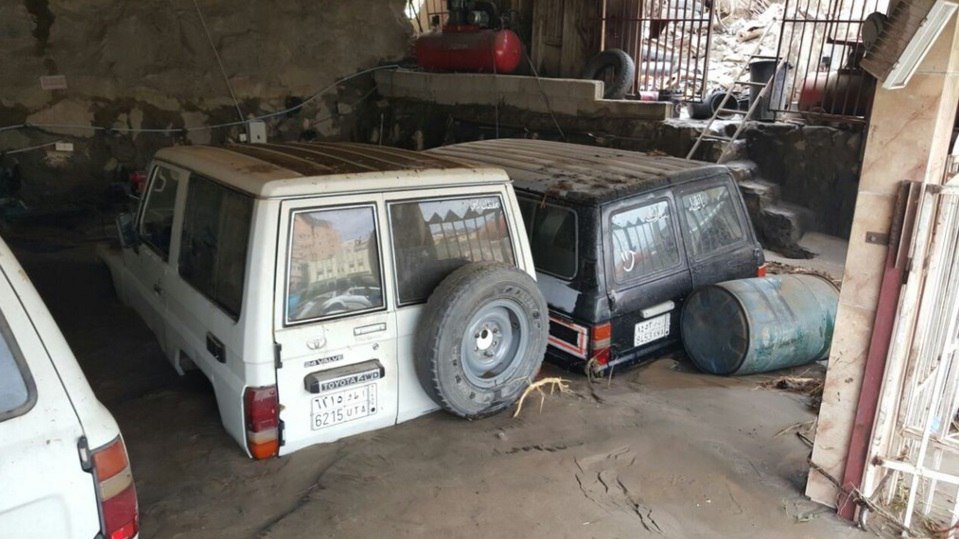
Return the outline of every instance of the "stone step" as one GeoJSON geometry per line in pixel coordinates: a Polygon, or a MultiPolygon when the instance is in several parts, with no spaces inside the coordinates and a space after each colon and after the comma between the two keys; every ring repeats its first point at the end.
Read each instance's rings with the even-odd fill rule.
{"type": "Polygon", "coordinates": [[[812,222],[813,214],[809,209],[796,205],[780,201],[761,208],[758,217],[758,222],[754,223],[760,235],[763,246],[776,250],[802,250],[798,243],[812,222]]]}
{"type": "Polygon", "coordinates": [[[757,164],[753,161],[745,159],[741,159],[737,160],[731,160],[724,163],[730,170],[735,180],[739,182],[751,180],[757,177],[759,173],[757,164]]]}
{"type": "Polygon", "coordinates": [[[755,221],[760,218],[759,213],[763,208],[776,204],[780,199],[780,185],[760,178],[738,182],[739,188],[751,217],[755,221]]]}

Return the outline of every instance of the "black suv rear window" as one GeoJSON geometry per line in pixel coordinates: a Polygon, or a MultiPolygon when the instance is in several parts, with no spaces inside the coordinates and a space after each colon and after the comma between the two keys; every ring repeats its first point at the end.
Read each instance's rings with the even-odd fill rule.
{"type": "Polygon", "coordinates": [[[727,186],[722,185],[682,195],[682,207],[689,234],[691,251],[694,258],[700,258],[738,242],[743,239],[744,234],[739,215],[727,186]]]}
{"type": "Polygon", "coordinates": [[[439,283],[454,270],[469,262],[494,261],[515,264],[509,232],[499,195],[470,198],[422,200],[390,204],[390,217],[399,301],[403,304],[425,301],[439,283]]]}
{"type": "Polygon", "coordinates": [[[538,271],[565,279],[571,279],[575,277],[578,265],[577,244],[578,246],[577,216],[574,210],[550,204],[538,204],[532,201],[520,199],[520,206],[529,237],[535,267],[538,271]]]}
{"type": "Polygon", "coordinates": [[[680,257],[668,200],[661,199],[614,213],[610,217],[610,225],[613,260],[613,272],[615,280],[620,283],[630,282],[672,267],[679,263],[680,257]]]}

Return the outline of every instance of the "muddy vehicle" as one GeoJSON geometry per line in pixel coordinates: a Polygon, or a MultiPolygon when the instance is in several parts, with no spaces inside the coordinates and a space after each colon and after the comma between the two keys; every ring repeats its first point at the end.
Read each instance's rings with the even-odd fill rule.
{"type": "Polygon", "coordinates": [[[137,214],[118,218],[120,247],[100,248],[121,299],[140,313],[178,372],[196,366],[211,380],[225,429],[255,458],[264,458],[402,422],[441,408],[468,419],[486,416],[511,406],[539,370],[548,339],[548,310],[536,283],[531,252],[512,185],[502,170],[406,151],[366,145],[317,143],[174,147],[157,152],[137,214]]]}
{"type": "Polygon", "coordinates": [[[627,151],[538,140],[501,139],[444,146],[426,153],[504,168],[513,181],[529,236],[540,287],[550,307],[549,359],[571,369],[601,373],[645,360],[679,343],[679,315],[684,298],[697,286],[765,274],[764,254],[749,220],[741,195],[726,166],[627,151]]]}
{"type": "Polygon", "coordinates": [[[0,456],[0,476],[4,490],[0,500],[0,537],[31,537],[132,539],[139,534],[139,513],[136,490],[124,441],[114,418],[98,400],[59,328],[31,282],[7,245],[0,238],[0,456]]]}

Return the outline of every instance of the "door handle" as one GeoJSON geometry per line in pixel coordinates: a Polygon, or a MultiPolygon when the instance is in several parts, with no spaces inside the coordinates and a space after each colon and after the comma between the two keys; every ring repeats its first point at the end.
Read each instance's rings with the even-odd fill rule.
{"type": "Polygon", "coordinates": [[[354,336],[359,336],[383,331],[387,331],[387,327],[386,323],[377,323],[363,326],[355,327],[353,331],[354,336]]]}
{"type": "Polygon", "coordinates": [[[157,283],[154,283],[153,288],[154,292],[159,295],[162,294],[162,287],[161,287],[159,282],[155,282],[157,283]]]}
{"type": "Polygon", "coordinates": [[[223,343],[213,335],[211,333],[207,333],[206,338],[206,347],[208,352],[220,363],[226,363],[225,349],[223,343]]]}

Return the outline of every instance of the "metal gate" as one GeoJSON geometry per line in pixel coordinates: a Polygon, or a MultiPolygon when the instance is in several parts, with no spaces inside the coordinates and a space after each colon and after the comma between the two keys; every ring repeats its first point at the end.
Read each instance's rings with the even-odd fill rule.
{"type": "Polygon", "coordinates": [[[910,255],[912,262],[902,294],[870,445],[871,460],[867,463],[860,496],[864,509],[862,517],[867,526],[912,536],[954,537],[959,529],[959,364],[959,200],[959,180],[955,177],[943,186],[927,186],[921,204],[910,255]]]}
{"type": "Polygon", "coordinates": [[[689,101],[701,101],[706,89],[712,28],[713,7],[711,2],[688,2],[681,0],[604,0],[601,5],[600,30],[601,40],[599,50],[615,48],[625,50],[636,63],[635,78],[628,94],[635,95],[641,92],[652,92],[689,101]]]}
{"type": "Polygon", "coordinates": [[[865,49],[862,40],[862,26],[867,16],[874,12],[887,12],[889,0],[785,0],[777,56],[788,60],[788,69],[783,75],[784,83],[775,87],[771,96],[772,108],[779,112],[797,112],[801,114],[849,119],[858,119],[866,116],[870,108],[876,80],[859,66],[865,49]]]}

